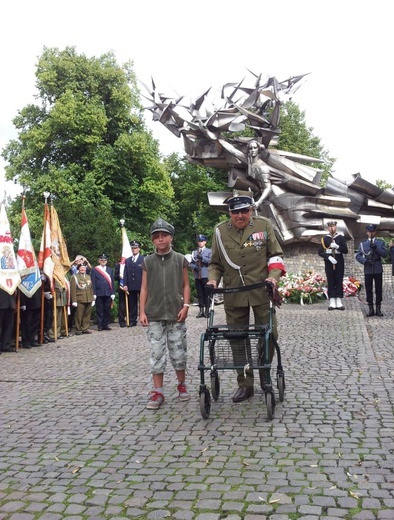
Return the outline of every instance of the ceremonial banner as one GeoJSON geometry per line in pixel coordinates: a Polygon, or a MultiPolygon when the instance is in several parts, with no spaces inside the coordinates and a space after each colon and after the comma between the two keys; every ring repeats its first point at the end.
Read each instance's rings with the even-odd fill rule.
{"type": "Polygon", "coordinates": [[[17,268],[16,256],[13,247],[13,241],[7,216],[4,204],[1,204],[0,217],[0,288],[7,292],[8,294],[12,295],[15,291],[21,281],[19,272],[17,268]]]}
{"type": "Polygon", "coordinates": [[[125,263],[127,258],[131,257],[133,253],[132,252],[129,240],[124,226],[123,225],[121,229],[122,237],[122,254],[120,262],[119,281],[120,288],[121,287],[123,287],[123,281],[124,269],[125,263]]]}
{"type": "Polygon", "coordinates": [[[21,231],[17,256],[17,266],[22,279],[19,288],[27,297],[31,298],[34,294],[41,286],[41,279],[40,272],[31,239],[27,216],[23,207],[22,210],[21,231]]]}
{"type": "Polygon", "coordinates": [[[69,270],[71,265],[70,262],[66,244],[62,234],[57,212],[52,204],[50,208],[51,238],[51,243],[52,259],[54,263],[54,268],[53,275],[55,279],[62,287],[66,287],[66,280],[65,275],[69,270]]]}
{"type": "Polygon", "coordinates": [[[45,203],[44,210],[44,225],[41,242],[40,249],[38,257],[38,263],[39,267],[47,277],[53,291],[53,279],[54,263],[52,259],[51,242],[50,219],[48,203],[45,203]]]}

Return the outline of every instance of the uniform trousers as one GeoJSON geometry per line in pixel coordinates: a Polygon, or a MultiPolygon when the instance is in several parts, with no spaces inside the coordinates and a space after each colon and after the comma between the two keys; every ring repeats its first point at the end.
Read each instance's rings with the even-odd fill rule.
{"type": "Polygon", "coordinates": [[[1,350],[9,349],[11,340],[14,322],[14,316],[15,310],[11,308],[5,309],[0,309],[0,340],[1,350]]]}
{"type": "MultiPolygon", "coordinates": [[[[236,326],[246,326],[250,324],[250,307],[225,307],[226,319],[227,325],[236,326]]],[[[230,340],[233,356],[234,366],[242,366],[247,364],[248,339],[242,339],[240,340],[230,340]]],[[[269,303],[264,304],[252,307],[255,325],[269,324],[269,303]]],[[[237,369],[237,381],[239,387],[253,387],[254,383],[254,375],[252,369],[237,369]]],[[[276,316],[274,313],[273,318],[273,336],[277,340],[277,325],[276,316]]],[[[271,342],[270,355],[270,361],[272,361],[275,349],[274,344],[271,342]]],[[[260,371],[260,380],[264,374],[260,371]]]]}
{"type": "Polygon", "coordinates": [[[96,308],[98,328],[105,329],[109,327],[111,316],[111,306],[112,300],[110,296],[98,296],[96,299],[96,308]]]}
{"type": "Polygon", "coordinates": [[[130,291],[129,294],[129,317],[130,325],[136,325],[138,317],[139,305],[139,299],[140,291],[130,291]]]}
{"type": "Polygon", "coordinates": [[[126,311],[126,295],[125,291],[121,290],[118,290],[118,320],[119,324],[121,327],[125,327],[126,325],[127,312],[126,311]]]}
{"type": "Polygon", "coordinates": [[[383,277],[381,272],[377,274],[366,274],[364,275],[366,295],[368,304],[373,305],[374,301],[373,300],[373,282],[375,285],[375,304],[381,304],[382,300],[382,279],[383,277]]]}
{"type": "Polygon", "coordinates": [[[343,298],[343,289],[344,267],[344,260],[342,255],[336,255],[337,264],[333,264],[329,261],[325,260],[325,270],[327,279],[328,293],[328,298],[343,298]]]}
{"type": "Polygon", "coordinates": [[[209,307],[209,298],[206,289],[206,285],[208,281],[208,278],[195,278],[195,284],[197,292],[198,301],[199,307],[205,307],[205,308],[209,307]]]}
{"type": "Polygon", "coordinates": [[[90,323],[92,306],[91,303],[84,303],[78,302],[75,314],[74,319],[75,330],[77,334],[88,330],[90,323]]]}

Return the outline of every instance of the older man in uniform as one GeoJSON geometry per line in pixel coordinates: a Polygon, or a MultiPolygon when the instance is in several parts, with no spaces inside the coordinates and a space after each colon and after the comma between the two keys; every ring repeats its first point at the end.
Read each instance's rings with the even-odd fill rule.
{"type": "MultiPolygon", "coordinates": [[[[276,287],[280,277],[285,274],[285,270],[282,258],[283,253],[270,222],[267,218],[252,215],[254,203],[252,196],[234,193],[227,201],[230,219],[216,225],[213,236],[211,262],[208,269],[209,273],[209,279],[208,284],[216,288],[222,277],[224,288],[251,285],[268,280],[276,287]]],[[[269,299],[264,287],[248,291],[224,294],[224,306],[227,324],[243,326],[249,324],[250,309],[253,310],[255,325],[268,324],[269,314],[269,299]]],[[[233,402],[240,402],[254,395],[254,383],[253,370],[238,370],[238,389],[233,397],[233,402]]],[[[274,336],[277,337],[276,320],[274,315],[274,336]]],[[[271,354],[273,356],[274,348],[271,354]]]]}
{"type": "Polygon", "coordinates": [[[142,280],[142,266],[145,257],[140,254],[141,242],[134,240],[130,243],[133,255],[126,259],[124,274],[124,291],[128,292],[129,312],[129,317],[130,327],[136,327],[137,323],[139,311],[139,302],[142,280]]]}

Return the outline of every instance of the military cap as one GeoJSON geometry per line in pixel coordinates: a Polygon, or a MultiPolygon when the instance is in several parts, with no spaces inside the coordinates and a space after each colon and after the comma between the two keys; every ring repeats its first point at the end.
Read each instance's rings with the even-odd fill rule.
{"type": "Polygon", "coordinates": [[[108,260],[108,256],[107,255],[103,253],[104,254],[102,254],[97,258],[100,260],[108,260]]]}
{"type": "Polygon", "coordinates": [[[207,237],[204,235],[201,234],[197,236],[197,241],[207,241],[207,237]]]}
{"type": "Polygon", "coordinates": [[[239,196],[234,196],[228,199],[227,200],[228,207],[230,211],[246,208],[248,208],[254,205],[253,197],[249,196],[237,195],[239,196]]]}
{"type": "Polygon", "coordinates": [[[331,220],[327,222],[327,226],[335,226],[337,225],[337,221],[333,220],[331,220]]]}
{"type": "Polygon", "coordinates": [[[150,229],[151,235],[152,235],[157,232],[164,232],[169,234],[173,236],[174,234],[174,227],[163,219],[162,218],[158,218],[152,225],[150,229]]]}
{"type": "Polygon", "coordinates": [[[377,225],[373,224],[370,224],[366,226],[366,230],[370,232],[373,232],[377,230],[377,225]]]}
{"type": "Polygon", "coordinates": [[[80,271],[78,270],[82,267],[87,267],[87,264],[83,262],[81,262],[81,263],[77,265],[77,270],[80,271]]]}
{"type": "Polygon", "coordinates": [[[141,243],[139,241],[135,240],[133,240],[130,244],[131,248],[139,248],[141,247],[141,243]]]}

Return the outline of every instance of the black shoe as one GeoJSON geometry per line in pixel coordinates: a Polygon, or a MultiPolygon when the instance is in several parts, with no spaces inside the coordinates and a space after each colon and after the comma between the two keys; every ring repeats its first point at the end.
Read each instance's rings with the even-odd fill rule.
{"type": "Polygon", "coordinates": [[[16,352],[16,348],[15,347],[5,346],[6,347],[2,347],[2,352],[8,352],[6,353],[16,352]]]}
{"type": "Polygon", "coordinates": [[[88,330],[84,330],[86,331],[82,331],[82,334],[92,334],[92,331],[88,330]]]}
{"type": "MultiPolygon", "coordinates": [[[[53,338],[47,337],[49,336],[44,336],[44,342],[47,343],[51,343],[55,342],[55,339],[53,338]]],[[[35,344],[39,342],[35,342],[34,341],[33,346],[37,346],[40,344],[35,344]]]]}
{"type": "Polygon", "coordinates": [[[109,327],[104,327],[103,330],[109,331],[112,329],[109,327]]]}
{"type": "Polygon", "coordinates": [[[97,327],[99,328],[96,330],[101,331],[104,329],[102,327],[97,327]]]}
{"type": "Polygon", "coordinates": [[[345,307],[344,306],[341,306],[336,308],[338,310],[344,311],[345,309],[345,307]]]}
{"type": "MultiPolygon", "coordinates": [[[[41,343],[40,342],[35,340],[35,341],[31,343],[31,346],[34,347],[40,347],[41,345],[41,343]]],[[[53,342],[55,341],[49,338],[45,338],[44,342],[53,342]]]]}
{"type": "Polygon", "coordinates": [[[121,323],[118,325],[122,328],[126,327],[126,323],[121,323]]]}
{"type": "Polygon", "coordinates": [[[240,387],[234,395],[232,399],[235,403],[241,402],[245,400],[254,395],[254,388],[252,387],[240,387]]]}
{"type": "Polygon", "coordinates": [[[21,346],[22,348],[27,349],[31,349],[32,347],[33,346],[29,344],[25,344],[21,346]]]}

